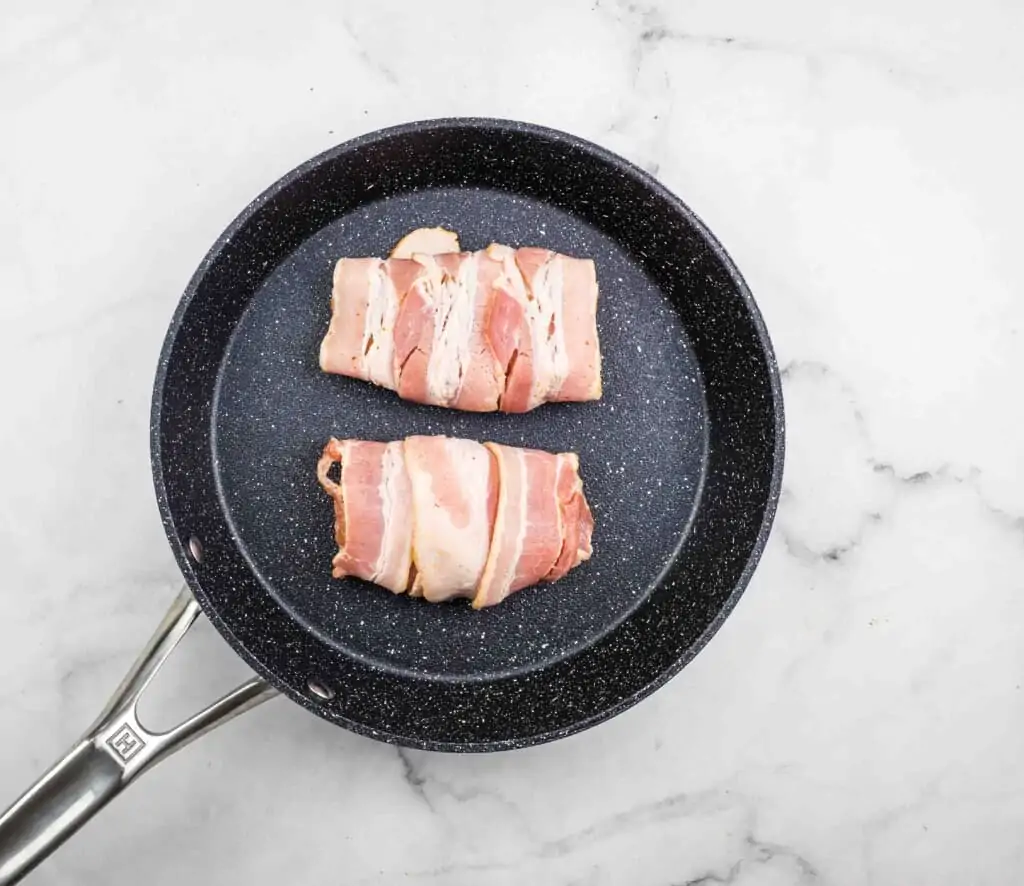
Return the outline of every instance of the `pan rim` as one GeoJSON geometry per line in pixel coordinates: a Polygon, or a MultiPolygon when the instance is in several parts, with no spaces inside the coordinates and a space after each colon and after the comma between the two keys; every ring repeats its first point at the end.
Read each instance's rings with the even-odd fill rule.
{"type": "Polygon", "coordinates": [[[441,117],[424,120],[408,121],[357,136],[320,153],[287,172],[250,201],[216,239],[193,273],[171,318],[158,359],[151,404],[150,431],[151,466],[157,502],[167,538],[182,574],[205,614],[248,666],[294,701],[314,712],[311,705],[258,660],[222,619],[216,607],[211,604],[191,564],[186,541],[179,536],[171,513],[163,468],[164,453],[160,435],[167,370],[186,313],[212,263],[252,216],[275,196],[310,171],[343,154],[395,138],[428,131],[467,128],[500,132],[513,131],[573,146],[635,179],[664,201],[694,228],[728,275],[748,315],[766,366],[774,436],[771,472],[763,514],[758,531],[742,569],[729,594],[698,638],[681,654],[643,686],[614,703],[567,726],[525,736],[467,742],[428,739],[375,729],[364,723],[341,716],[330,717],[331,721],[355,733],[386,742],[424,750],[455,752],[482,752],[515,749],[556,740],[580,732],[619,714],[661,688],[699,654],[729,616],[746,589],[764,551],[777,513],[785,456],[785,420],[780,370],[764,319],[743,276],[731,256],[700,217],[684,201],[645,170],[608,149],[572,133],[524,121],[484,117],[441,117]]]}

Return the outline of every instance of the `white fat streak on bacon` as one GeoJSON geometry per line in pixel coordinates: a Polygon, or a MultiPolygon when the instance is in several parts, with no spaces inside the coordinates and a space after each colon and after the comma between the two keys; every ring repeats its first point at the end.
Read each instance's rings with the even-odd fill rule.
{"type": "Polygon", "coordinates": [[[515,575],[516,569],[523,552],[525,542],[529,528],[528,500],[529,484],[529,474],[526,459],[526,452],[521,448],[513,448],[515,455],[520,478],[518,502],[518,508],[520,517],[519,528],[514,545],[515,554],[508,580],[504,586],[502,597],[506,596],[510,585],[515,575]]]}
{"type": "Polygon", "coordinates": [[[514,297],[526,309],[529,301],[527,284],[516,261],[516,251],[510,247],[500,244],[490,244],[485,251],[492,260],[500,261],[502,265],[502,272],[495,280],[495,287],[499,287],[514,297]]]}
{"type": "Polygon", "coordinates": [[[409,437],[405,444],[406,464],[411,484],[413,505],[413,558],[416,568],[416,577],[410,592],[414,595],[422,594],[428,601],[437,602],[457,596],[473,596],[485,566],[491,542],[491,530],[488,507],[491,460],[490,453],[482,444],[464,439],[409,437]]]}
{"type": "Polygon", "coordinates": [[[515,259],[515,250],[510,247],[499,244],[490,244],[485,251],[491,259],[502,263],[502,272],[495,280],[494,287],[502,289],[511,295],[526,309],[528,302],[526,283],[515,259]]]}
{"type": "Polygon", "coordinates": [[[478,281],[478,260],[475,254],[466,254],[460,263],[456,278],[448,276],[432,256],[418,254],[413,257],[428,269],[423,290],[432,303],[434,314],[434,335],[427,373],[427,385],[430,402],[448,407],[457,399],[465,372],[472,357],[471,341],[478,281]]]}
{"type": "Polygon", "coordinates": [[[394,326],[399,307],[399,296],[383,262],[379,261],[368,269],[369,300],[365,316],[362,342],[363,368],[366,378],[379,385],[391,389],[396,387],[394,364],[394,326]]]}
{"type": "Polygon", "coordinates": [[[408,512],[409,503],[404,448],[404,444],[399,441],[388,444],[382,456],[382,469],[379,490],[383,527],[380,552],[372,580],[393,589],[406,590],[411,564],[411,516],[408,512]]]}
{"type": "Polygon", "coordinates": [[[565,340],[563,311],[564,277],[562,261],[560,255],[552,254],[530,282],[530,291],[533,297],[526,301],[526,312],[532,335],[534,369],[533,388],[531,403],[536,406],[545,402],[559,391],[570,371],[570,362],[565,340]]]}
{"type": "Polygon", "coordinates": [[[488,442],[485,446],[495,454],[499,480],[499,489],[495,521],[488,558],[473,600],[473,608],[481,608],[496,604],[509,595],[524,548],[529,528],[528,507],[529,482],[525,450],[514,447],[502,447],[488,442]],[[509,531],[514,531],[515,535],[510,540],[509,531]]]}

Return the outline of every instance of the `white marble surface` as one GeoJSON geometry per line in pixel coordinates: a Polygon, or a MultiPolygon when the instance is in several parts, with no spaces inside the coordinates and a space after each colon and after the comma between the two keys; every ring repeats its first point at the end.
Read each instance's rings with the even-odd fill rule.
{"type": "MultiPolygon", "coordinates": [[[[533,119],[595,139],[653,170],[709,222],[742,267],[763,309],[785,370],[790,452],[777,528],[746,596],[715,640],[677,679],[633,710],[583,735],[527,751],[474,758],[404,752],[347,734],[279,699],[216,733],[150,773],[29,879],[35,884],[422,884],[426,886],[767,884],[1006,884],[1019,881],[1024,858],[1024,473],[1021,469],[1024,284],[1021,262],[1024,135],[1024,7],[1014,2],[881,0],[616,3],[612,0],[519,0],[515,4],[367,2],[131,3],[126,0],[6,0],[0,10],[0,547],[4,571],[0,628],[0,803],[12,798],[77,736],[113,686],[179,585],[151,493],[146,439],[151,378],[165,325],[188,278],[213,239],[248,199],[293,165],[349,136],[393,122],[438,115],[477,114],[533,119]]],[[[210,629],[187,643],[159,690],[184,710],[198,677],[224,687],[246,671],[210,629]]]]}

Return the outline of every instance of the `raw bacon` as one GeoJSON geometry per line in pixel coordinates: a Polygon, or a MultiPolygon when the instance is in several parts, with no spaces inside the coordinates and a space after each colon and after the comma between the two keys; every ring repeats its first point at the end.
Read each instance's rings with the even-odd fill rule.
{"type": "Polygon", "coordinates": [[[543,581],[554,581],[591,556],[592,516],[583,492],[577,456],[443,437],[416,436],[390,443],[330,439],[318,464],[318,479],[335,504],[335,535],[339,550],[332,560],[334,577],[352,576],[434,602],[467,596],[475,609],[495,605],[515,591],[543,581]],[[340,466],[337,481],[331,477],[335,464],[340,466]]]}
{"type": "Polygon", "coordinates": [[[331,438],[318,464],[318,477],[323,488],[332,496],[335,512],[335,535],[339,550],[332,563],[334,578],[350,575],[379,584],[397,593],[403,592],[408,588],[412,563],[413,514],[411,485],[405,464],[404,446],[401,442],[385,443],[353,440],[339,441],[331,438]],[[337,483],[329,475],[334,464],[340,464],[340,475],[337,483]]]}
{"type": "Polygon", "coordinates": [[[450,232],[432,229],[406,235],[396,252],[405,257],[340,259],[334,270],[331,323],[320,347],[320,365],[324,371],[363,379],[398,392],[404,399],[474,412],[526,412],[548,401],[592,401],[601,397],[601,359],[596,323],[598,287],[593,262],[537,248],[512,248],[495,244],[479,252],[409,252],[418,243],[440,248],[458,244],[450,232]]]}

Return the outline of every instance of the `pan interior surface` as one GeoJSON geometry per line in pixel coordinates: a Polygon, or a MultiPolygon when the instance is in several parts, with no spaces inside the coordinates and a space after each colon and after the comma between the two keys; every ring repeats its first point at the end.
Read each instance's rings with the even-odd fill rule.
{"type": "Polygon", "coordinates": [[[677,310],[622,244],[575,216],[537,199],[495,190],[440,187],[371,202],[334,221],[309,238],[269,274],[246,309],[224,360],[214,415],[217,480],[239,541],[267,588],[287,611],[338,649],[380,667],[442,679],[493,678],[549,665],[602,637],[632,611],[654,587],[681,544],[697,500],[707,441],[701,375],[677,310]],[[492,242],[542,246],[595,260],[600,289],[599,331],[603,354],[604,397],[588,404],[548,404],[525,415],[471,414],[402,402],[395,394],[360,381],[322,373],[317,366],[318,344],[328,324],[332,268],[339,256],[385,255],[397,239],[412,228],[439,224],[459,232],[464,249],[482,248],[492,242]],[[579,454],[585,489],[596,519],[593,557],[558,582],[524,590],[498,606],[474,612],[465,600],[436,606],[351,579],[332,580],[329,563],[334,550],[331,503],[315,481],[314,466],[328,437],[388,440],[435,433],[579,454]]]}
{"type": "Polygon", "coordinates": [[[783,461],[783,415],[778,371],[764,325],[746,285],[724,250],[688,208],[649,176],[613,154],[564,133],[512,121],[458,119],[412,123],[362,137],[324,153],[288,174],[249,205],[215,244],[188,285],[165,340],[154,389],[151,437],[157,498],[171,546],[196,597],[215,626],[253,668],[294,700],[320,716],[366,735],[425,749],[476,751],[512,748],[562,737],[614,715],[664,683],[700,650],[736,604],[761,553],[775,512],[783,461]],[[472,415],[411,404],[366,383],[320,373],[316,350],[327,325],[332,265],[341,256],[383,255],[410,228],[441,224],[458,232],[466,249],[494,242],[540,246],[595,259],[600,290],[598,321],[604,360],[604,399],[589,404],[550,404],[524,416],[472,415]],[[331,580],[332,510],[315,480],[315,462],[328,436],[389,440],[417,433],[449,435],[579,453],[586,491],[595,513],[594,557],[557,583],[523,590],[495,608],[474,613],[465,602],[432,606],[360,582],[331,580]],[[201,563],[188,552],[193,536],[203,545],[201,563]]]}

